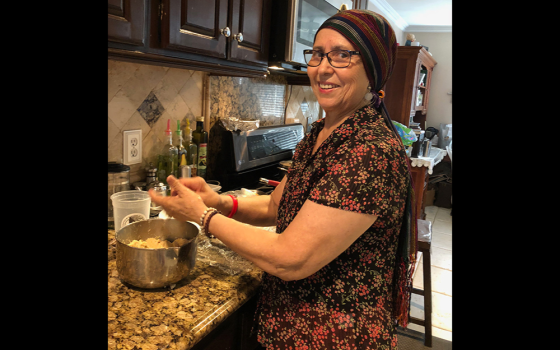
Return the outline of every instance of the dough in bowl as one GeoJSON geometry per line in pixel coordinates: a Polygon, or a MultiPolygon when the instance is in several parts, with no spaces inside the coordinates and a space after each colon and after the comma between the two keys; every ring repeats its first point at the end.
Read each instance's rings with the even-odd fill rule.
{"type": "Polygon", "coordinates": [[[180,247],[192,241],[187,239],[179,238],[171,242],[167,240],[162,240],[155,238],[148,238],[146,241],[142,240],[135,240],[131,241],[128,245],[132,247],[141,248],[157,249],[159,248],[180,247]]]}

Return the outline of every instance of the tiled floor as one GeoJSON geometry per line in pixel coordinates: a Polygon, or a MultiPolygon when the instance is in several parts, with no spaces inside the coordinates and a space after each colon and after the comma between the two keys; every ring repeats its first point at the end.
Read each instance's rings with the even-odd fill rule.
{"type": "MultiPolygon", "coordinates": [[[[452,216],[450,215],[451,209],[444,208],[433,206],[425,207],[426,219],[432,222],[431,265],[432,287],[432,336],[451,341],[452,339],[452,324],[451,320],[452,308],[452,290],[451,286],[452,280],[452,216]]],[[[419,295],[413,294],[411,298],[411,315],[424,320],[424,308],[423,297],[419,295]]],[[[413,287],[423,289],[422,259],[420,258],[413,280],[413,287]]],[[[408,328],[424,333],[425,327],[410,323],[408,328]]]]}

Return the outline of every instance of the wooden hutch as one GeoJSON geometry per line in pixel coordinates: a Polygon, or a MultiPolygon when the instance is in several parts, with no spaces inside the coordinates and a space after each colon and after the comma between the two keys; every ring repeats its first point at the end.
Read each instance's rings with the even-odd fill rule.
{"type": "MultiPolygon", "coordinates": [[[[437,63],[429,52],[420,46],[398,46],[397,51],[397,56],[392,75],[387,82],[384,88],[385,94],[384,102],[391,119],[408,127],[411,121],[418,123],[422,130],[426,128],[426,118],[428,107],[431,78],[434,67],[437,63]]],[[[411,167],[417,203],[418,219],[425,219],[423,200],[429,178],[428,169],[424,167],[411,167]]]]}

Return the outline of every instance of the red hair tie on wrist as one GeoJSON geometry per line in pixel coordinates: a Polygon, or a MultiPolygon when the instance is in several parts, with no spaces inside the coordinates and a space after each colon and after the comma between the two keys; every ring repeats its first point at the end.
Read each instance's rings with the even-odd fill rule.
{"type": "Polygon", "coordinates": [[[238,201],[236,197],[230,194],[227,196],[230,196],[232,198],[233,202],[233,207],[231,211],[227,217],[230,218],[232,218],[235,213],[237,212],[238,206],[238,201]]]}

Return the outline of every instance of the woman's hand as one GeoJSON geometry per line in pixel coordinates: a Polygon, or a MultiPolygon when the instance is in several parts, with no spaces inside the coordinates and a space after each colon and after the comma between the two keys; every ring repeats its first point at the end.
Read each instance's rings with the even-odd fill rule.
{"type": "MultiPolygon", "coordinates": [[[[199,223],[201,216],[207,208],[201,196],[183,185],[181,181],[172,176],[167,177],[167,182],[170,186],[172,195],[169,197],[158,196],[151,188],[148,192],[153,202],[163,208],[169,216],[181,221],[192,221],[196,223],[199,223]]],[[[200,193],[204,194],[205,190],[201,190],[200,193]]],[[[203,178],[198,178],[201,180],[205,183],[203,178]]],[[[206,186],[211,190],[207,184],[206,186]]]]}
{"type": "MultiPolygon", "coordinates": [[[[201,197],[206,206],[211,207],[217,208],[220,204],[221,199],[219,194],[210,187],[202,177],[198,177],[185,178],[181,178],[177,180],[184,186],[195,192],[195,193],[201,197]]],[[[177,192],[172,187],[171,196],[176,196],[177,192]]]]}

